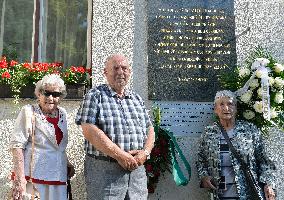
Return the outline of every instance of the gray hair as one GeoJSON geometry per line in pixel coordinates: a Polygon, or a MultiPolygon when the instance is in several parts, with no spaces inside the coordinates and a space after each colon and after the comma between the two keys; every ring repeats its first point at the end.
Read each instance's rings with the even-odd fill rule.
{"type": "Polygon", "coordinates": [[[104,63],[105,67],[106,67],[109,62],[112,61],[113,58],[117,57],[121,57],[125,58],[125,59],[127,62],[130,68],[132,67],[130,65],[128,59],[124,54],[118,53],[114,53],[116,54],[113,54],[109,56],[106,58],[104,63]]]}
{"type": "MultiPolygon", "coordinates": [[[[105,67],[111,59],[116,55],[118,54],[113,54],[109,56],[105,59],[104,63],[105,67]]],[[[119,55],[120,55],[120,54],[119,53],[119,55]]]]}
{"type": "Polygon", "coordinates": [[[47,74],[40,80],[36,83],[35,91],[34,92],[37,97],[38,97],[40,93],[41,93],[45,90],[46,86],[54,86],[59,88],[59,92],[61,92],[62,93],[61,98],[62,98],[66,97],[67,93],[66,91],[66,87],[63,80],[61,78],[58,74],[47,74]]]}
{"type": "Polygon", "coordinates": [[[237,99],[235,93],[229,90],[223,90],[221,91],[217,91],[215,97],[214,101],[214,105],[215,105],[217,100],[223,97],[227,97],[233,100],[234,103],[237,104],[237,99]]]}

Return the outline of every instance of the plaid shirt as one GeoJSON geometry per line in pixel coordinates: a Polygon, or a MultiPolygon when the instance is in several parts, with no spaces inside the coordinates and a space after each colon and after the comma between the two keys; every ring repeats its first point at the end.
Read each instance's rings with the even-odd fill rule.
{"type": "MultiPolygon", "coordinates": [[[[109,138],[113,142],[119,146],[122,150],[126,151],[139,149],[143,149],[145,141],[147,137],[147,128],[152,125],[143,102],[140,96],[132,92],[126,90],[124,98],[120,99],[115,91],[114,91],[107,85],[103,84],[89,91],[85,96],[84,100],[79,109],[76,118],[76,124],[87,123],[94,124],[104,132],[109,138]]],[[[85,147],[86,153],[97,155],[104,155],[103,153],[98,151],[86,140],[85,143],[85,147]]]]}

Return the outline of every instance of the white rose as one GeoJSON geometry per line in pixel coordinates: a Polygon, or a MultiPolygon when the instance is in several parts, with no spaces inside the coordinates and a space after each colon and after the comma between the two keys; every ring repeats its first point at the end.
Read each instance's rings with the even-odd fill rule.
{"type": "Polygon", "coordinates": [[[284,84],[284,80],[282,78],[278,77],[277,76],[274,80],[274,83],[275,87],[280,88],[282,88],[284,84]]]}
{"type": "Polygon", "coordinates": [[[272,118],[276,118],[278,116],[278,112],[274,109],[276,108],[271,108],[270,113],[270,117],[272,118]]]}
{"type": "Polygon", "coordinates": [[[282,92],[278,92],[278,94],[277,92],[274,99],[275,103],[281,104],[283,101],[283,96],[282,92]]]}
{"type": "Polygon", "coordinates": [[[256,101],[254,105],[253,106],[254,110],[259,113],[262,113],[263,109],[262,111],[263,108],[262,101],[256,101]]]}
{"type": "Polygon", "coordinates": [[[260,68],[260,62],[258,61],[254,61],[252,64],[251,69],[254,70],[258,68],[259,66],[260,68]]]}
{"type": "Polygon", "coordinates": [[[283,71],[284,69],[284,68],[281,64],[277,63],[275,63],[274,67],[274,71],[277,73],[279,73],[283,71]]]}
{"type": "Polygon", "coordinates": [[[260,68],[262,69],[257,69],[255,75],[257,76],[255,77],[261,78],[268,77],[268,72],[267,68],[260,68]]]}
{"type": "Polygon", "coordinates": [[[262,98],[262,92],[263,94],[262,89],[261,87],[260,87],[257,91],[258,97],[262,98]]]}
{"type": "Polygon", "coordinates": [[[252,79],[249,84],[250,88],[253,89],[257,88],[259,85],[259,83],[257,79],[252,79]]]}
{"type": "Polygon", "coordinates": [[[267,65],[270,61],[268,59],[264,58],[256,58],[254,62],[252,64],[251,68],[252,70],[256,69],[261,66],[266,67],[267,65]]]}
{"type": "Polygon", "coordinates": [[[261,70],[257,70],[256,73],[256,77],[261,78],[263,75],[263,71],[261,70]]]}
{"type": "Polygon", "coordinates": [[[252,91],[248,90],[247,92],[242,95],[241,96],[240,98],[242,102],[246,103],[250,103],[249,102],[252,96],[252,91]]]}
{"type": "Polygon", "coordinates": [[[272,86],[273,85],[275,81],[273,77],[269,77],[269,85],[272,86]]]}
{"type": "Polygon", "coordinates": [[[265,67],[267,66],[267,65],[270,61],[268,59],[264,58],[256,58],[255,61],[258,61],[260,64],[261,65],[265,67]]]}
{"type": "Polygon", "coordinates": [[[250,75],[250,70],[248,68],[242,67],[240,68],[239,69],[239,77],[245,77],[249,75],[250,75]]]}
{"type": "Polygon", "coordinates": [[[255,117],[255,113],[254,112],[250,110],[245,110],[247,111],[243,112],[243,115],[245,119],[249,120],[255,117]]]}

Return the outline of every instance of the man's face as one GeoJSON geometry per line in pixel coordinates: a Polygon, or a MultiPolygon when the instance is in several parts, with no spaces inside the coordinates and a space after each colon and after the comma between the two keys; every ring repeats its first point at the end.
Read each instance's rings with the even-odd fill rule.
{"type": "Polygon", "coordinates": [[[232,98],[226,97],[220,97],[216,102],[214,107],[214,111],[217,116],[222,120],[228,120],[235,119],[236,114],[237,110],[236,105],[233,100],[232,98]]]}
{"type": "Polygon", "coordinates": [[[104,73],[108,82],[111,87],[115,89],[119,89],[124,88],[127,84],[129,80],[131,72],[130,67],[127,60],[124,56],[120,55],[117,55],[113,57],[108,61],[104,70],[104,73]]]}

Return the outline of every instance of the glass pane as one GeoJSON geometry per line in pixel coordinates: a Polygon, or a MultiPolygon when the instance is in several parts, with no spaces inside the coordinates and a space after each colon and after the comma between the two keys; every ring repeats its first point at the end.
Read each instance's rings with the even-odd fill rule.
{"type": "Polygon", "coordinates": [[[9,0],[3,1],[5,0],[0,0],[1,22],[1,31],[3,31],[3,35],[0,34],[0,41],[3,45],[3,50],[2,55],[6,55],[10,59],[14,59],[20,62],[30,62],[31,58],[32,46],[33,19],[34,1],[32,0],[19,0],[13,1],[9,0]]]}
{"type": "Polygon", "coordinates": [[[47,37],[46,58],[46,62],[63,62],[65,66],[85,66],[87,58],[87,46],[86,42],[87,36],[87,24],[88,0],[48,0],[47,31],[47,37]]]}

